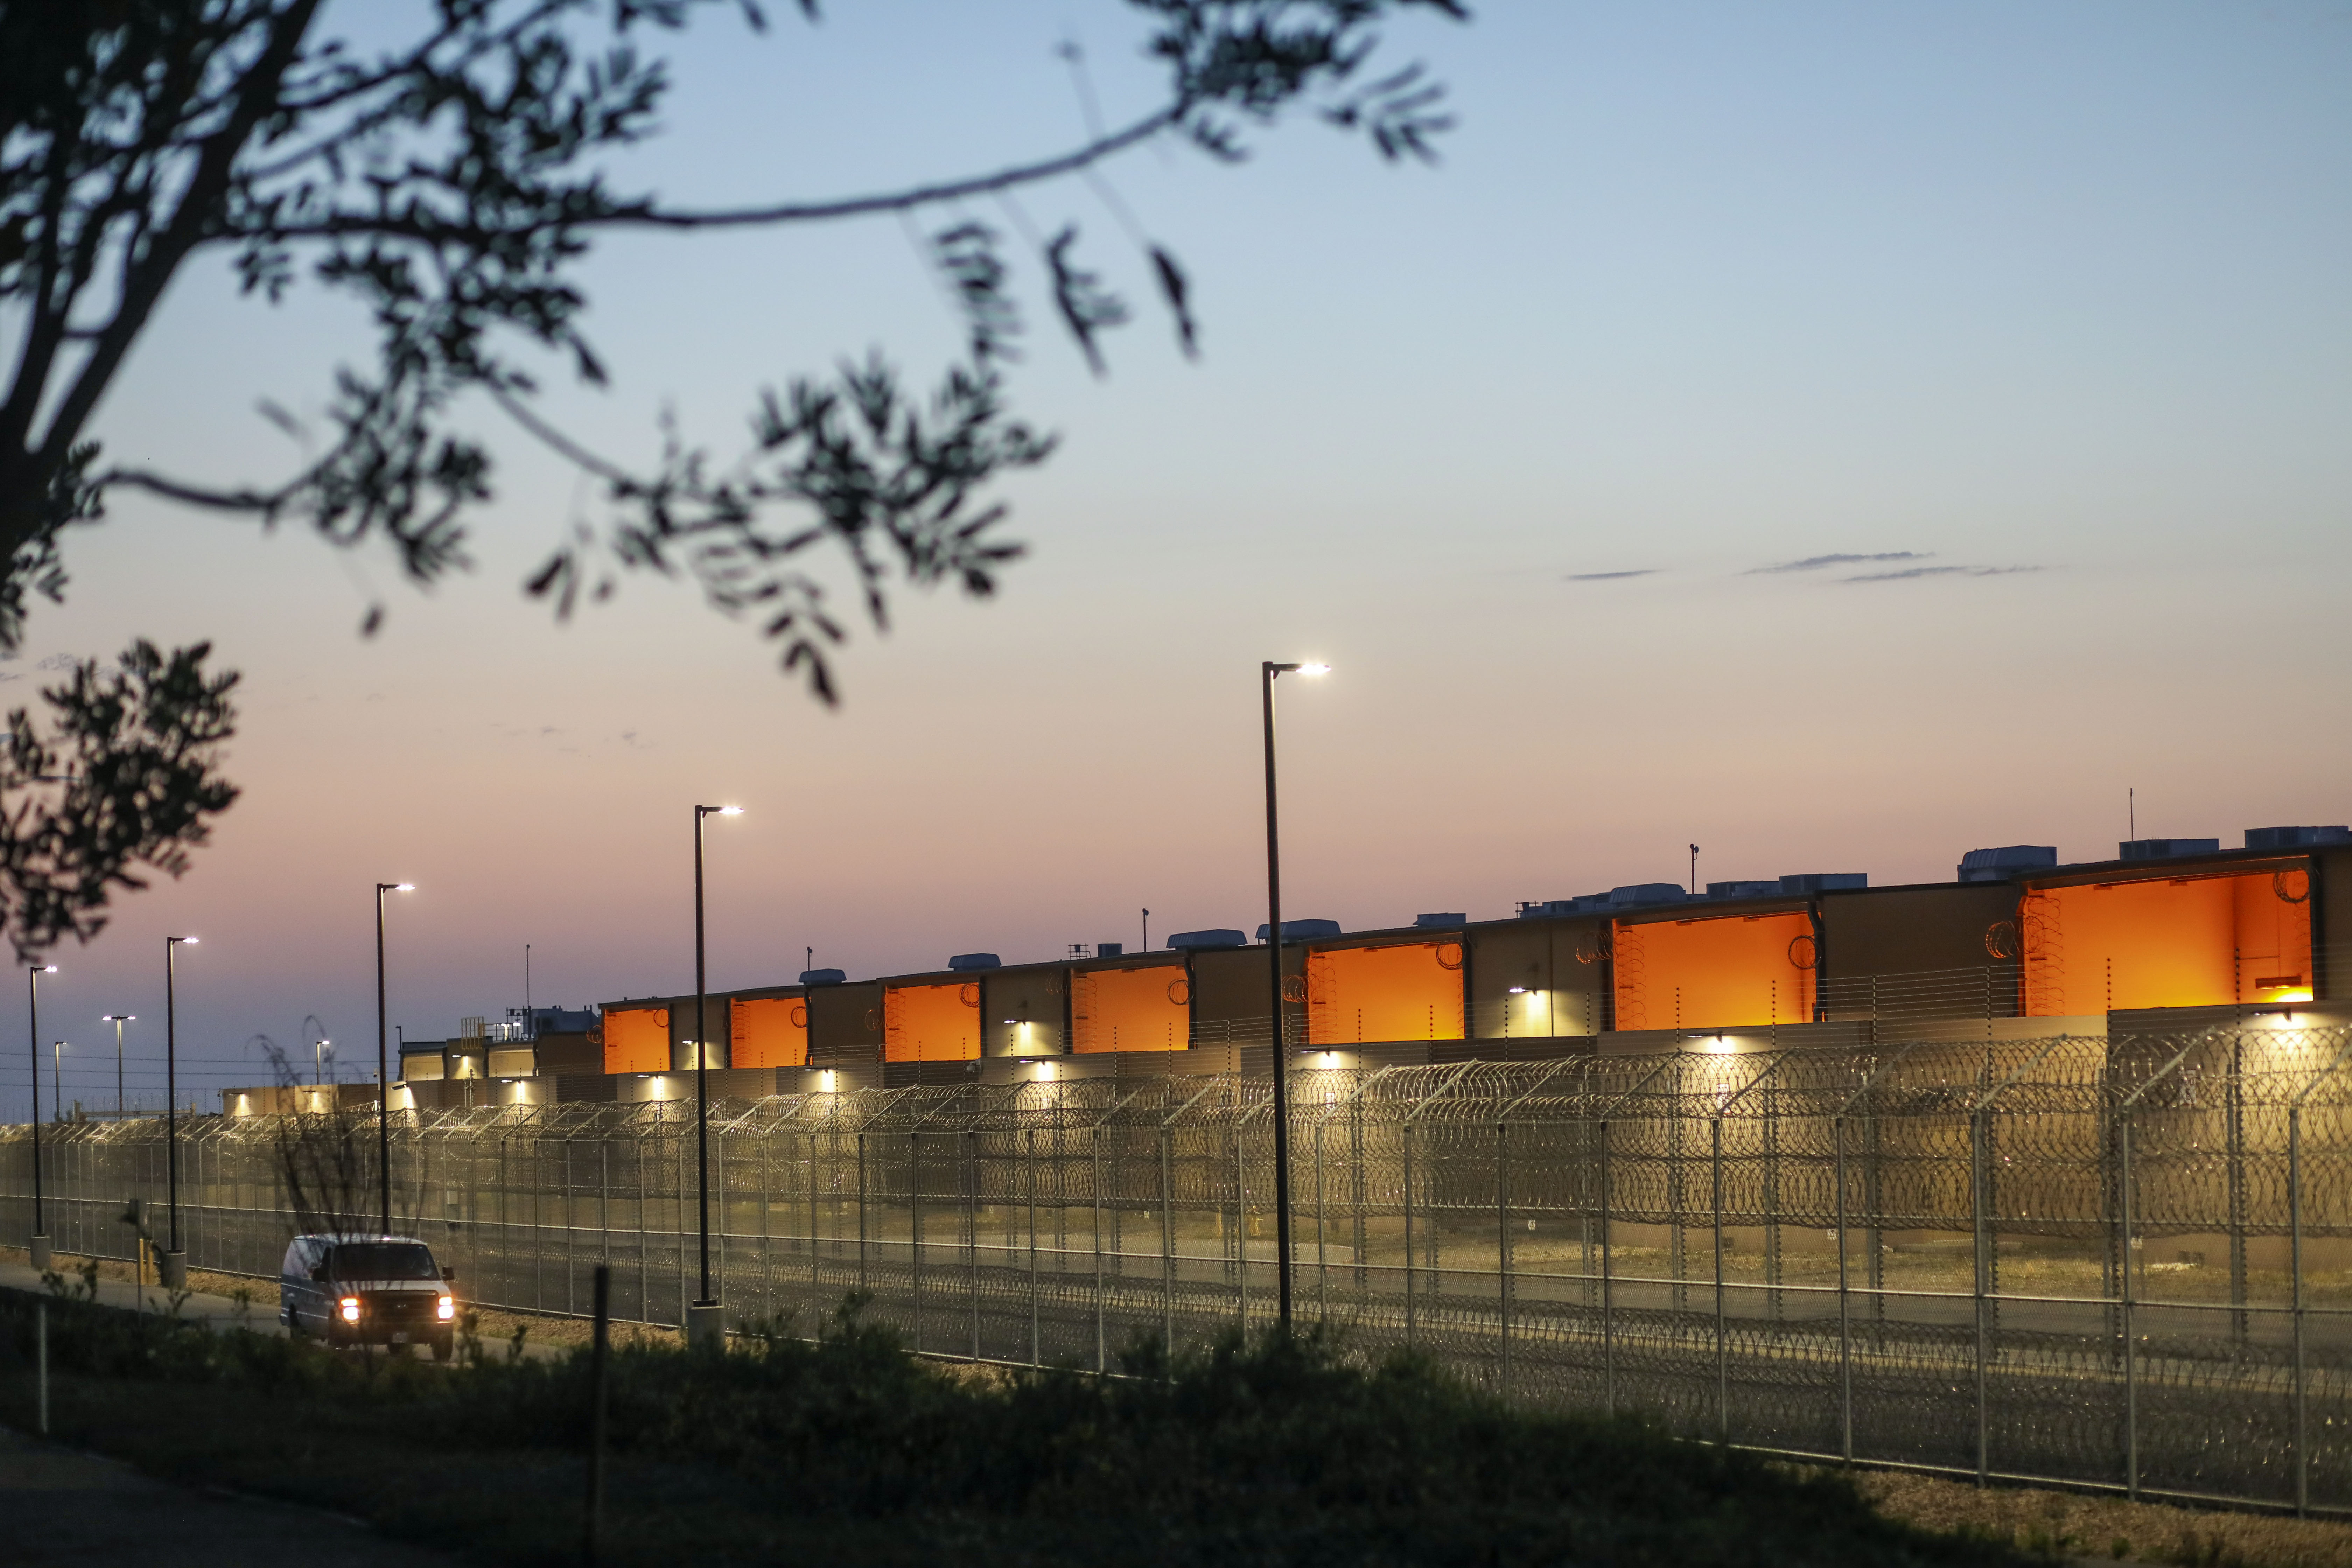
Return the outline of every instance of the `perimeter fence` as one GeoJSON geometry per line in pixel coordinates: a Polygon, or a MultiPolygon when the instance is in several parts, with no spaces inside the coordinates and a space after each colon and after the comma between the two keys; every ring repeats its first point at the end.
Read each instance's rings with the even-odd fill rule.
{"type": "MultiPolygon", "coordinates": [[[[1366,1355],[1411,1345],[1515,1401],[1645,1415],[1675,1433],[1785,1454],[2329,1512],[2352,1510],[2352,1031],[2274,1027],[2127,1040],[2074,1037],[1295,1072],[1291,1146],[1297,1314],[1341,1327],[1366,1355]]],[[[730,1317],[790,1316],[806,1331],[853,1290],[929,1354],[1112,1370],[1139,1338],[1178,1352],[1276,1311],[1270,1082],[1230,1076],[914,1088],[719,1103],[709,1121],[711,1271],[730,1317]]],[[[616,1312],[674,1325],[700,1291],[694,1106],[675,1100],[394,1114],[397,1213],[454,1265],[469,1300],[535,1311],[585,1312],[595,1264],[611,1264],[616,1312]]],[[[296,1226],[277,1162],[281,1138],[334,1119],[205,1117],[182,1123],[181,1228],[191,1265],[268,1278],[296,1226]]],[[[46,1226],[60,1251],[127,1256],[126,1207],[164,1195],[164,1129],[148,1121],[45,1127],[46,1226]]],[[[0,1221],[15,1237],[32,1228],[30,1128],[0,1131],[0,1221]]]]}

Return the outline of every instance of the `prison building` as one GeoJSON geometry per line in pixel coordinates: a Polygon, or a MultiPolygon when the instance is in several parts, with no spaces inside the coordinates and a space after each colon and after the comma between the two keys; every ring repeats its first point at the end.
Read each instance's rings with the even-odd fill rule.
{"type": "MultiPolygon", "coordinates": [[[[2340,827],[2250,828],[2235,851],[2211,839],[2131,840],[2109,861],[2060,865],[2052,847],[2019,845],[1968,852],[1948,882],[1872,888],[1864,874],[1831,872],[1710,884],[1703,895],[1667,882],[1525,904],[1508,920],[1425,913],[1406,926],[1347,933],[1329,920],[1286,920],[1278,943],[1261,926],[1174,932],[1154,952],[1076,949],[1062,960],[1006,964],[991,952],[957,954],[940,969],[853,981],[838,971],[808,971],[795,983],[708,994],[704,1005],[708,1087],[727,1096],[958,1081],[1265,1070],[1276,1040],[1325,1066],[1404,1065],[1693,1048],[1721,1052],[1906,1040],[2150,1035],[2265,1010],[2340,1010],[2352,984],[2352,950],[2330,948],[2331,930],[2352,941],[2352,834],[2340,827]]],[[[470,1104],[489,1099],[665,1099],[693,1092],[696,998],[659,994],[612,1001],[569,1054],[502,1055],[496,1041],[425,1042],[402,1060],[415,1104],[470,1104]]]]}

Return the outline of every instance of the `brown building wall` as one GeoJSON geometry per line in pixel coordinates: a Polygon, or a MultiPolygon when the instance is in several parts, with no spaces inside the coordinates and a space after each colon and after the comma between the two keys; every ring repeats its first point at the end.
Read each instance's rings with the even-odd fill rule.
{"type": "Polygon", "coordinates": [[[1996,961],[1986,944],[1990,927],[2016,919],[2019,890],[2014,884],[2004,882],[1825,892],[1819,899],[1824,937],[1822,973],[1831,980],[1984,966],[1996,961]]]}
{"type": "Polygon", "coordinates": [[[810,1065],[816,1067],[865,1065],[880,1061],[882,1042],[882,986],[878,981],[811,987],[806,994],[810,1012],[810,1065]]]}
{"type": "MultiPolygon", "coordinates": [[[[1267,1009],[1268,947],[1261,946],[1196,952],[1191,957],[1192,1012],[1195,1026],[1215,1039],[1220,1026],[1234,1021],[1255,1021],[1262,1030],[1267,1009]]],[[[1286,984],[1285,1016],[1303,1021],[1306,1013],[1304,973],[1307,949],[1302,945],[1286,945],[1281,950],[1286,984]]]]}
{"type": "Polygon", "coordinates": [[[2313,938],[2315,961],[2319,965],[2320,997],[2336,1000],[2352,999],[2352,849],[2336,849],[2314,855],[2313,938]]]}
{"type": "Polygon", "coordinates": [[[1486,1039],[1597,1036],[1605,1026],[1605,987],[1608,970],[1601,922],[1595,920],[1525,920],[1515,922],[1471,928],[1467,934],[1470,1037],[1486,1039]]]}
{"type": "Polygon", "coordinates": [[[1062,1054],[1068,1049],[1065,1024],[1068,969],[1061,965],[1034,965],[984,972],[978,977],[982,989],[981,1021],[983,1057],[1062,1054]]]}

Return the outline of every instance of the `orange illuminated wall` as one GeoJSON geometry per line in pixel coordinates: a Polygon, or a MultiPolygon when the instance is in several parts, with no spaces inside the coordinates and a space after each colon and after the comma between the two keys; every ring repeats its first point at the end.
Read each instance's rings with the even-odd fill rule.
{"type": "Polygon", "coordinates": [[[952,983],[886,987],[884,1001],[885,1060],[892,1061],[944,1061],[978,1059],[981,1054],[980,989],[978,983],[952,983]]]}
{"type": "Polygon", "coordinates": [[[731,1003],[730,1065],[736,1068],[805,1067],[808,1059],[807,1008],[804,999],[794,997],[738,998],[731,1003]]]}
{"type": "Polygon", "coordinates": [[[1784,913],[1634,923],[1616,922],[1612,935],[1617,1027],[1622,1030],[1748,1026],[1811,1021],[1816,947],[1810,916],[1801,910],[1784,913]]]}
{"type": "Polygon", "coordinates": [[[603,1016],[604,1070],[609,1074],[653,1072],[666,1072],[671,1068],[670,1016],[667,1008],[607,1008],[603,1016]]]}
{"type": "Polygon", "coordinates": [[[1187,972],[1181,964],[1077,972],[1072,979],[1073,1049],[1078,1053],[1179,1050],[1188,1047],[1190,1035],[1190,996],[1187,972]]]}
{"type": "Polygon", "coordinates": [[[2021,910],[2028,1014],[2039,1016],[2085,1016],[2110,1010],[2307,1000],[2313,995],[2308,873],[2292,868],[2281,871],[2035,889],[2028,893],[2021,910]]]}
{"type": "Polygon", "coordinates": [[[1463,1039],[1463,947],[1457,940],[1365,948],[1309,951],[1307,962],[1308,1044],[1463,1039]]]}

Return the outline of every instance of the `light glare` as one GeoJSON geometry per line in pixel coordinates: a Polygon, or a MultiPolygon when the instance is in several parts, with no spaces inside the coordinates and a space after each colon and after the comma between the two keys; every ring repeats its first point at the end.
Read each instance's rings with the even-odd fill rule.
{"type": "Polygon", "coordinates": [[[1319,662],[1306,662],[1298,667],[1297,673],[1304,676],[1319,676],[1328,673],[1331,667],[1327,664],[1319,662]]]}

